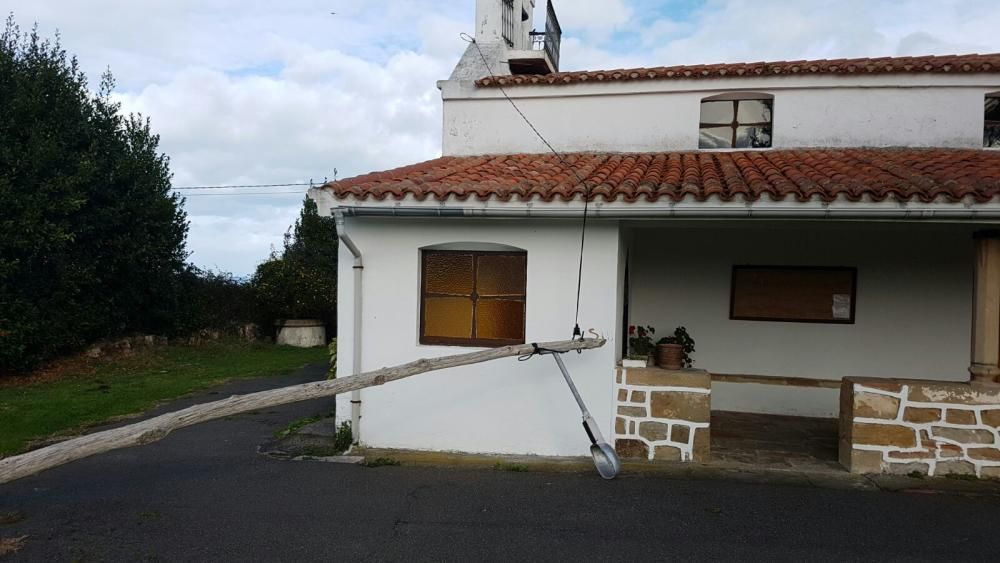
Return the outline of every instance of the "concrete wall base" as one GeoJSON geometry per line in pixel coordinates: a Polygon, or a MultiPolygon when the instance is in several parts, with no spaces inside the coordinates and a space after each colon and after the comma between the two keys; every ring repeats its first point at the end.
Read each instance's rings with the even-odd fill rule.
{"type": "Polygon", "coordinates": [[[288,320],[276,323],[278,329],[276,341],[278,345],[306,348],[325,346],[326,342],[326,331],[324,323],[318,320],[288,320]]]}

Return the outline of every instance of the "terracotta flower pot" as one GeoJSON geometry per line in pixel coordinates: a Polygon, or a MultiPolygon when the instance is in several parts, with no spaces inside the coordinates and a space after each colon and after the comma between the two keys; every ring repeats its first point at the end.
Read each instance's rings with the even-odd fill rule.
{"type": "Polygon", "coordinates": [[[657,364],[664,369],[673,370],[678,370],[683,368],[683,347],[678,344],[659,344],[656,348],[656,356],[657,364]]]}

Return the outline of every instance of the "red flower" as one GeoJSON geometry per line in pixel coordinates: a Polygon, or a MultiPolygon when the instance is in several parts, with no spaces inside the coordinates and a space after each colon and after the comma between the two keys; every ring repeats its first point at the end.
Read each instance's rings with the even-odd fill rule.
{"type": "Polygon", "coordinates": [[[628,332],[630,336],[635,334],[636,328],[636,326],[632,325],[628,327],[628,332]]]}

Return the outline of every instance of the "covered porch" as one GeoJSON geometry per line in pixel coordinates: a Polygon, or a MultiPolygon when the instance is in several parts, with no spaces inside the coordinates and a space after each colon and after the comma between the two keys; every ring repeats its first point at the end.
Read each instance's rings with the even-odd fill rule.
{"type": "MultiPolygon", "coordinates": [[[[623,332],[633,325],[656,327],[655,341],[683,325],[695,340],[694,367],[707,380],[707,410],[694,417],[705,425],[701,448],[692,448],[691,461],[771,460],[778,464],[792,462],[870,472],[881,463],[852,464],[854,428],[859,418],[851,400],[844,400],[846,380],[885,381],[914,380],[932,385],[996,385],[1000,338],[1000,254],[994,232],[984,225],[964,223],[844,221],[649,221],[622,223],[623,251],[626,255],[623,332]]],[[[641,435],[642,421],[652,422],[657,415],[647,408],[646,419],[621,417],[633,404],[619,402],[615,436],[627,443],[623,453],[654,458],[659,434],[641,435]]],[[[893,445],[890,439],[877,438],[879,451],[866,457],[917,448],[920,444],[893,445]]],[[[895,411],[877,415],[893,421],[907,416],[897,404],[895,411]]],[[[664,371],[662,389],[676,389],[676,378],[664,371]]],[[[618,380],[633,398],[627,368],[618,380]]],[[[948,424],[941,419],[924,424],[948,424]]],[[[681,393],[681,397],[705,397],[681,393]]]]}

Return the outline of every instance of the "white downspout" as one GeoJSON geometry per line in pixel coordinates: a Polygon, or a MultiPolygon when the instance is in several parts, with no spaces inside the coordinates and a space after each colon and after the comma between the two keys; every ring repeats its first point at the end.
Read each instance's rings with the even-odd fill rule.
{"type": "MultiPolygon", "coordinates": [[[[333,210],[338,238],[350,251],[354,258],[353,270],[354,274],[353,292],[354,296],[352,334],[353,341],[352,364],[352,375],[359,375],[362,371],[362,363],[361,359],[362,347],[362,286],[363,262],[361,252],[346,231],[343,211],[339,209],[333,210]]],[[[351,419],[352,441],[355,445],[360,444],[361,430],[361,390],[356,390],[351,393],[351,419]]]]}

